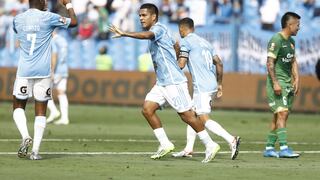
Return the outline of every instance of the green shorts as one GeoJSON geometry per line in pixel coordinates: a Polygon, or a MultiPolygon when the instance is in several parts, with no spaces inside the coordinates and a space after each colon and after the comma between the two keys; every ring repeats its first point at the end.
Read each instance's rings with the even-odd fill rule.
{"type": "Polygon", "coordinates": [[[290,84],[280,84],[282,91],[280,95],[276,95],[274,92],[272,83],[269,81],[267,81],[266,92],[269,105],[270,108],[273,113],[277,113],[283,111],[290,111],[292,107],[294,99],[294,93],[293,86],[290,84]]]}

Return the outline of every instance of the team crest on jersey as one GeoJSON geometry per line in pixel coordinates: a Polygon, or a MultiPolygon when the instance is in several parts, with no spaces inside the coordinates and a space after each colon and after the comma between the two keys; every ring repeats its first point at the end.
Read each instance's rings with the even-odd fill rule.
{"type": "Polygon", "coordinates": [[[269,48],[270,51],[274,51],[275,45],[275,43],[271,43],[271,44],[269,48]]]}
{"type": "Polygon", "coordinates": [[[295,49],[294,45],[291,43],[290,45],[292,49],[295,49]]]}
{"type": "Polygon", "coordinates": [[[64,23],[62,24],[67,24],[66,18],[64,17],[60,17],[59,22],[64,23]]]}

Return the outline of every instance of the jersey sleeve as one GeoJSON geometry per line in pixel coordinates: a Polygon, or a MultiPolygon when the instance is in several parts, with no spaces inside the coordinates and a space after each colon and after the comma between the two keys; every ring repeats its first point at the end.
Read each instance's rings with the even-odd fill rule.
{"type": "Polygon", "coordinates": [[[157,25],[154,26],[149,30],[154,33],[155,37],[154,36],[155,41],[159,40],[163,35],[165,33],[165,29],[157,25]]]}
{"type": "Polygon", "coordinates": [[[189,56],[190,49],[191,49],[187,41],[185,41],[187,40],[183,38],[180,43],[180,50],[179,57],[188,58],[189,56]]]}
{"type": "Polygon", "coordinates": [[[274,37],[269,41],[268,46],[268,51],[267,49],[268,53],[267,56],[275,59],[277,58],[279,51],[280,47],[281,49],[281,44],[279,40],[276,38],[274,37]]]}
{"type": "Polygon", "coordinates": [[[70,26],[71,20],[70,18],[63,17],[59,15],[54,13],[50,13],[50,25],[54,27],[57,27],[68,28],[69,24],[70,26]]]}

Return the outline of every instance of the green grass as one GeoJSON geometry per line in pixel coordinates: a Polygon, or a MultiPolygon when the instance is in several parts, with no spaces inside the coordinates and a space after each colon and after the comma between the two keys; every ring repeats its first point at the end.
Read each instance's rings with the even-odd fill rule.
{"type": "MultiPolygon", "coordinates": [[[[60,141],[42,141],[41,152],[58,152],[62,154],[43,154],[44,161],[31,161],[27,159],[20,159],[13,155],[0,154],[0,180],[31,179],[99,179],[120,180],[135,179],[139,180],[158,179],[164,180],[177,179],[209,179],[220,179],[267,180],[282,179],[299,180],[304,179],[313,180],[320,176],[320,153],[303,153],[299,159],[273,159],[263,158],[261,153],[240,153],[236,161],[231,161],[229,153],[219,153],[213,162],[206,164],[201,164],[204,154],[197,154],[192,158],[175,159],[169,156],[159,160],[151,160],[148,153],[156,150],[158,145],[151,129],[140,113],[140,108],[132,107],[122,107],[75,105],[70,105],[70,118],[71,124],[67,126],[48,125],[44,137],[46,139],[70,139],[70,142],[60,141]],[[145,154],[129,155],[112,154],[96,155],[87,155],[65,154],[72,152],[146,152],[145,154]],[[127,141],[130,139],[139,141],[127,141]]],[[[212,117],[216,120],[230,132],[242,137],[241,151],[262,151],[265,144],[255,142],[264,142],[272,114],[268,112],[228,111],[218,111],[212,112],[212,117]]],[[[320,116],[316,114],[294,114],[290,115],[288,126],[288,134],[289,142],[295,142],[299,144],[291,144],[295,151],[320,151],[320,116]]],[[[0,148],[0,152],[16,152],[20,142],[13,140],[21,138],[12,119],[11,104],[7,103],[0,103],[0,148]],[[13,141],[3,141],[9,139],[13,141]]],[[[177,151],[184,147],[186,126],[171,108],[158,112],[169,138],[174,141],[177,151]]],[[[31,101],[26,109],[30,134],[33,134],[33,105],[31,101]]],[[[219,142],[222,147],[221,151],[228,151],[228,145],[219,137],[212,135],[213,139],[219,142]]],[[[194,150],[202,152],[205,147],[197,140],[194,150]]]]}

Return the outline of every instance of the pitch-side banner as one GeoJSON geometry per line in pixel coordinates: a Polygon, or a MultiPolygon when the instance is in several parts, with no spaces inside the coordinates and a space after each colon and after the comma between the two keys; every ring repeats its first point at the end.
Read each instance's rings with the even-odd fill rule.
{"type": "MultiPolygon", "coordinates": [[[[120,105],[134,105],[141,106],[147,93],[151,90],[155,82],[155,77],[154,73],[130,72],[125,72],[113,71],[107,72],[88,70],[71,70],[67,89],[69,101],[72,103],[93,104],[120,105]]],[[[243,74],[229,73],[224,75],[223,86],[223,97],[215,102],[214,106],[219,108],[230,109],[252,109],[269,110],[266,99],[266,90],[265,92],[266,79],[265,75],[249,75],[243,74]]],[[[320,112],[320,82],[313,76],[302,76],[300,92],[295,101],[293,111],[313,112],[320,112]]],[[[11,101],[12,97],[12,90],[15,77],[15,69],[11,68],[0,68],[0,101],[11,101]]]]}
{"type": "MultiPolygon", "coordinates": [[[[239,69],[240,72],[257,73],[263,74],[266,73],[267,47],[268,42],[274,33],[272,32],[264,31],[253,29],[248,26],[241,26],[239,34],[238,45],[237,53],[238,51],[239,69]]],[[[315,74],[315,65],[317,61],[320,57],[320,30],[314,30],[311,28],[304,28],[304,31],[299,31],[297,36],[293,37],[296,43],[296,51],[297,59],[299,64],[300,72],[303,74],[315,74]]]]}

